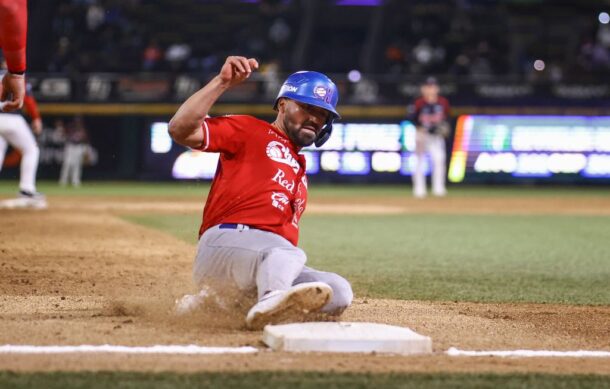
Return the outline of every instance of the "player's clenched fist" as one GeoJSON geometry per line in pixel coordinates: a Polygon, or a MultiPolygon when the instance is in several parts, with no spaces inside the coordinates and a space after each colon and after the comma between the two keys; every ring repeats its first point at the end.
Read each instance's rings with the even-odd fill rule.
{"type": "Polygon", "coordinates": [[[256,59],[239,56],[229,56],[222,67],[219,75],[222,82],[231,86],[239,83],[245,80],[251,75],[252,71],[258,69],[259,65],[256,59]]]}
{"type": "Polygon", "coordinates": [[[23,105],[25,94],[25,79],[23,75],[15,75],[8,73],[2,78],[2,84],[0,87],[0,112],[10,112],[21,108],[23,105]]]}
{"type": "Polygon", "coordinates": [[[180,107],[169,123],[169,132],[173,139],[178,143],[185,146],[197,149],[201,148],[204,144],[204,132],[202,128],[204,120],[212,106],[223,93],[229,88],[243,81],[249,77],[254,69],[258,69],[259,65],[257,61],[253,58],[248,58],[240,56],[229,56],[221,68],[220,73],[211,80],[201,89],[186,100],[180,107]]]}

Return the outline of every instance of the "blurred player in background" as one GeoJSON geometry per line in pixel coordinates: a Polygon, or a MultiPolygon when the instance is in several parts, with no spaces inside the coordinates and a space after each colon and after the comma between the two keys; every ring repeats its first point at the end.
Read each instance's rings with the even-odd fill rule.
{"type": "Polygon", "coordinates": [[[339,117],[335,107],[338,101],[338,87],[322,73],[306,71],[291,74],[281,87],[274,106],[278,113],[273,124],[248,115],[233,115],[211,118],[205,117],[217,99],[228,89],[246,80],[258,66],[257,60],[233,56],[227,58],[219,74],[181,106],[170,122],[170,134],[177,143],[202,151],[221,153],[212,187],[206,202],[193,274],[196,284],[204,289],[202,294],[195,296],[188,295],[178,302],[177,311],[186,311],[207,295],[210,288],[217,295],[235,287],[245,295],[253,292],[258,294],[258,301],[247,313],[246,324],[249,329],[262,329],[265,324],[283,321],[302,321],[308,313],[319,312],[338,315],[351,304],[353,294],[349,282],[337,274],[316,270],[305,266],[307,256],[298,246],[299,222],[307,202],[307,184],[305,157],[298,151],[314,143],[319,147],[330,138],[333,121],[339,117]]]}
{"type": "Polygon", "coordinates": [[[424,198],[427,194],[425,171],[425,155],[429,154],[432,165],[432,193],[436,196],[446,196],[446,190],[445,180],[446,176],[446,140],[450,134],[451,130],[449,122],[450,112],[450,107],[447,99],[439,95],[439,87],[435,78],[429,76],[421,86],[421,96],[415,100],[412,110],[411,120],[416,128],[416,165],[413,174],[413,195],[417,198],[424,198]]]}
{"type": "MultiPolygon", "coordinates": [[[[19,196],[25,207],[40,208],[46,208],[46,200],[44,196],[36,191],[36,172],[38,167],[39,155],[39,149],[32,132],[38,136],[42,130],[42,121],[35,100],[31,94],[28,86],[24,102],[26,110],[31,119],[31,130],[23,116],[19,113],[0,113],[0,170],[1,170],[8,144],[19,150],[22,155],[20,166],[19,196]]],[[[6,61],[1,61],[0,68],[1,73],[6,69],[6,61]]],[[[0,73],[0,77],[4,76],[0,73]]]]}
{"type": "Polygon", "coordinates": [[[26,67],[27,11],[27,0],[0,0],[0,46],[6,59],[8,66],[8,71],[2,80],[2,91],[0,94],[0,111],[9,112],[13,111],[22,107],[26,93],[25,75],[26,67]]]}
{"type": "Polygon", "coordinates": [[[73,121],[66,126],[61,123],[59,125],[62,131],[66,141],[64,149],[63,159],[59,183],[63,186],[67,185],[69,179],[72,186],[77,187],[81,186],[82,171],[82,167],[84,163],[85,157],[88,151],[88,135],[84,125],[83,117],[79,115],[75,117],[73,121]]]}

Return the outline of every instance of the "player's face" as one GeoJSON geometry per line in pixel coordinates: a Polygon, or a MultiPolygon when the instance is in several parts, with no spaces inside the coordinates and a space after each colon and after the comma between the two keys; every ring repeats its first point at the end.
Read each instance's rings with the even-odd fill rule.
{"type": "Polygon", "coordinates": [[[439,93],[439,89],[438,85],[434,84],[426,84],[421,87],[421,93],[425,100],[429,101],[433,101],[437,99],[439,93]]]}
{"type": "Polygon", "coordinates": [[[326,123],[330,113],[322,108],[288,99],[283,99],[280,103],[281,107],[279,112],[283,112],[283,125],[287,135],[295,144],[301,147],[304,147],[312,145],[326,123]]]}

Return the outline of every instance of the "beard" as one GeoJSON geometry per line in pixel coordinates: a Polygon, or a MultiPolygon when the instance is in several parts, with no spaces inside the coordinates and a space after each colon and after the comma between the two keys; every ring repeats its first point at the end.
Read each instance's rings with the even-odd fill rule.
{"type": "Polygon", "coordinates": [[[288,136],[293,143],[299,147],[306,147],[310,146],[314,143],[317,138],[317,134],[313,131],[304,128],[298,127],[300,128],[288,128],[287,133],[288,136]]]}
{"type": "Polygon", "coordinates": [[[298,131],[299,137],[299,141],[298,145],[302,147],[305,147],[310,146],[314,143],[317,138],[317,134],[315,132],[311,131],[308,129],[301,129],[298,131]]]}

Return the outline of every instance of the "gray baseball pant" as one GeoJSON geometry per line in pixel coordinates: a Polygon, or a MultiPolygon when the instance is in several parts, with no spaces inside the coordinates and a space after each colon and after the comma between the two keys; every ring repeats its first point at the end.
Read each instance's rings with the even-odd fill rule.
{"type": "Polygon", "coordinates": [[[267,291],[278,290],[286,290],[294,285],[307,282],[324,282],[333,289],[333,299],[323,307],[322,312],[338,314],[348,307],[352,302],[353,294],[351,286],[346,279],[334,273],[319,271],[306,266],[306,253],[281,236],[271,232],[241,226],[236,229],[222,229],[218,225],[209,229],[201,236],[193,269],[193,280],[199,286],[211,284],[235,287],[245,292],[257,289],[259,300],[267,291]]]}

